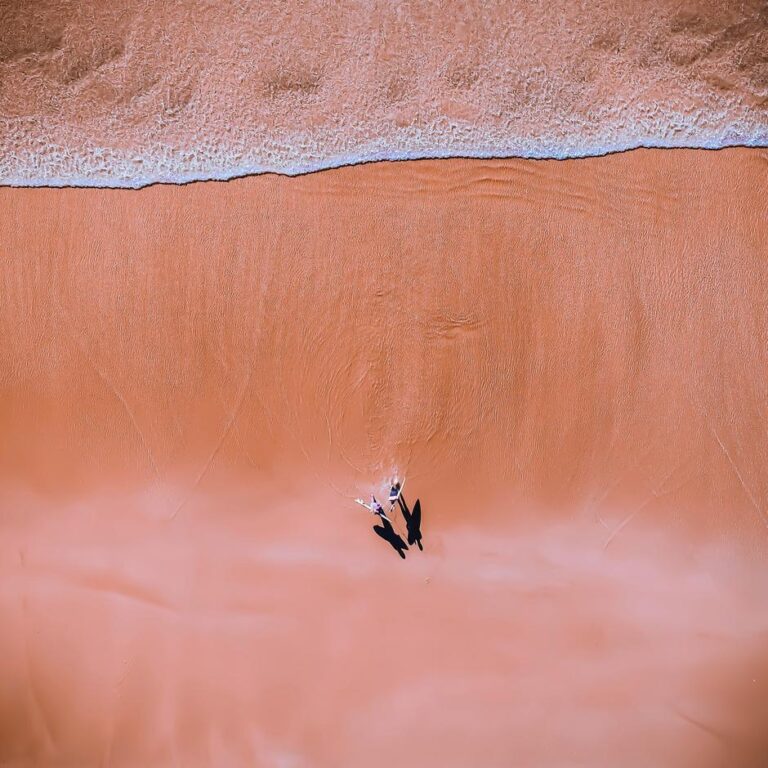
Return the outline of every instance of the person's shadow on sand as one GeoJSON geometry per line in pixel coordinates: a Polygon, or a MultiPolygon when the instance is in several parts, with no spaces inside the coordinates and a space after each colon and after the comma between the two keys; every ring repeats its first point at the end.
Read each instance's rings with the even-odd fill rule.
{"type": "Polygon", "coordinates": [[[412,513],[401,496],[397,499],[407,527],[408,545],[418,544],[419,549],[423,551],[421,528],[421,507],[419,498],[416,502],[412,513]]]}
{"type": "Polygon", "coordinates": [[[401,558],[406,559],[405,551],[408,547],[403,539],[397,534],[389,520],[385,518],[381,518],[381,525],[377,525],[373,526],[373,530],[382,538],[389,543],[397,551],[401,558]]]}

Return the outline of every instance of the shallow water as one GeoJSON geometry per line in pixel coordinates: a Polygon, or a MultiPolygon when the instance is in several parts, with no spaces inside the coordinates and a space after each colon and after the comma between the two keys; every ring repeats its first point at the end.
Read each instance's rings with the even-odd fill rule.
{"type": "Polygon", "coordinates": [[[433,3],[427,0],[331,4],[317,0],[254,3],[226,0],[162,4],[128,0],[117,5],[81,0],[39,0],[35,3],[5,2],[0,12],[5,35],[0,43],[0,112],[4,117],[0,163],[0,184],[140,187],[149,183],[229,178],[268,171],[293,174],[372,160],[436,157],[569,157],[597,155],[645,146],[713,148],[768,145],[765,52],[768,41],[768,21],[762,0],[721,0],[622,2],[554,0],[433,3]]]}

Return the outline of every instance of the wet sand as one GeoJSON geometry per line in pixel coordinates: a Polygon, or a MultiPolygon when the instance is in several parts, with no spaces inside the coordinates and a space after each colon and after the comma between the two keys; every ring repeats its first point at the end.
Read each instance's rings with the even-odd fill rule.
{"type": "Polygon", "coordinates": [[[766,150],[638,151],[592,160],[426,161],[358,166],[291,179],[277,176],[131,191],[1,189],[0,431],[0,763],[27,765],[562,766],[763,766],[768,718],[768,484],[765,419],[768,388],[766,150]],[[396,469],[407,477],[406,498],[424,504],[424,553],[410,550],[404,563],[371,531],[372,517],[353,503],[396,469]]]}

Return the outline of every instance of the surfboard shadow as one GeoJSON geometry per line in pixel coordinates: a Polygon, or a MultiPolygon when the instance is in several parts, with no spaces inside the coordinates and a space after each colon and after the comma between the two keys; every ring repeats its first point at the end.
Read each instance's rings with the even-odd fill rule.
{"type": "Polygon", "coordinates": [[[397,499],[407,527],[408,544],[412,546],[414,543],[418,545],[419,549],[423,551],[421,527],[421,523],[422,517],[420,501],[418,498],[415,504],[412,512],[401,496],[397,499]]]}
{"type": "Polygon", "coordinates": [[[382,538],[386,541],[397,551],[401,558],[406,559],[405,551],[409,547],[398,533],[394,529],[391,523],[387,519],[381,518],[381,525],[377,525],[373,526],[373,530],[382,538]]]}

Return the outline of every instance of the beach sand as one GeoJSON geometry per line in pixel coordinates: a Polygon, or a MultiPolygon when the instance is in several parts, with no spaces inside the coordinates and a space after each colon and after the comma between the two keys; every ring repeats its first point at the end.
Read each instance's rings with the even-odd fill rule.
{"type": "Polygon", "coordinates": [[[640,150],[586,161],[450,160],[369,164],[293,178],[271,176],[140,190],[0,190],[0,675],[0,763],[9,766],[493,766],[762,767],[768,750],[768,487],[766,425],[768,394],[767,150],[719,150],[640,150]],[[406,478],[405,498],[424,505],[424,553],[412,548],[404,561],[370,530],[374,520],[353,498],[379,491],[394,471],[406,478]]]}

